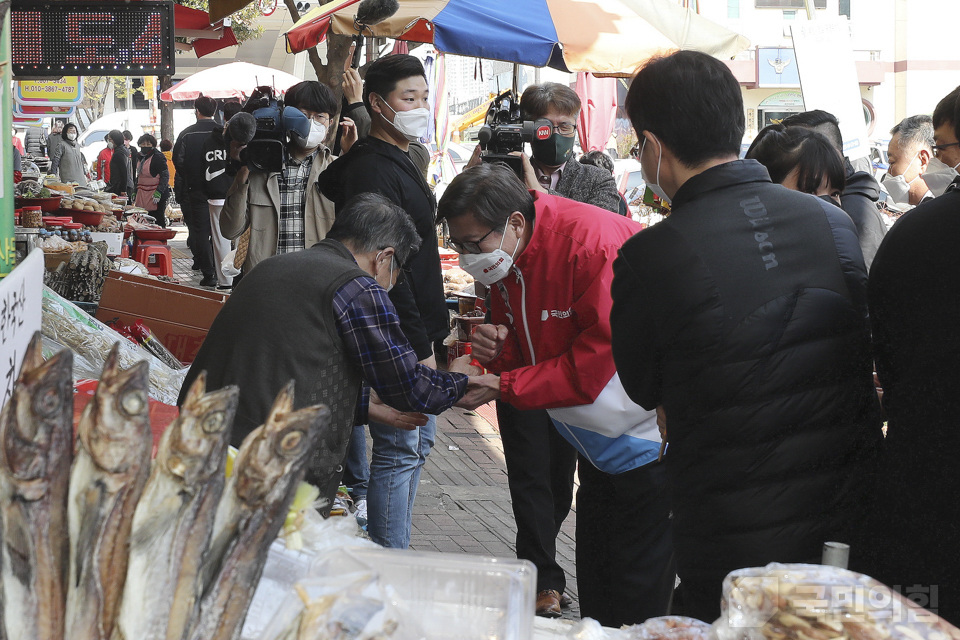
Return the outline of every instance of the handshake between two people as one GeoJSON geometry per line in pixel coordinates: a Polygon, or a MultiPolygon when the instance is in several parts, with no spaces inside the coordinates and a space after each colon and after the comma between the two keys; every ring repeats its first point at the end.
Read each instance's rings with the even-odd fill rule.
{"type": "MultiPolygon", "coordinates": [[[[502,350],[508,334],[508,327],[501,325],[480,325],[473,334],[472,354],[459,357],[451,363],[448,372],[461,373],[469,376],[465,395],[454,405],[458,407],[471,410],[500,397],[500,376],[493,374],[483,373],[483,369],[470,363],[475,359],[482,364],[487,364],[496,358],[502,350]]],[[[421,413],[400,411],[383,403],[371,389],[369,412],[369,420],[385,424],[404,430],[413,430],[426,424],[427,416],[421,413]]],[[[420,363],[435,368],[437,362],[432,357],[420,363]]]]}

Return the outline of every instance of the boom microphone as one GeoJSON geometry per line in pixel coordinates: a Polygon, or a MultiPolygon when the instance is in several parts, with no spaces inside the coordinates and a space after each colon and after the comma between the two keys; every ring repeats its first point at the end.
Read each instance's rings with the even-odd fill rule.
{"type": "Polygon", "coordinates": [[[224,137],[228,142],[232,140],[236,141],[242,144],[249,144],[254,138],[257,130],[256,119],[252,114],[241,111],[231,117],[225,130],[224,137]]]}
{"type": "Polygon", "coordinates": [[[380,23],[394,15],[399,9],[399,0],[361,0],[358,6],[355,22],[361,25],[368,26],[372,26],[380,23]]]}

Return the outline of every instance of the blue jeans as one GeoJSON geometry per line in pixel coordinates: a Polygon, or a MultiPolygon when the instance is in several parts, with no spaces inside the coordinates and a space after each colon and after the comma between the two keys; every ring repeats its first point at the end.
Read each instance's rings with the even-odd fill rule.
{"type": "Polygon", "coordinates": [[[348,488],[355,503],[361,500],[365,500],[367,495],[370,476],[370,469],[366,455],[366,448],[365,425],[358,425],[353,428],[344,463],[344,471],[341,483],[348,488]]]}
{"type": "Polygon", "coordinates": [[[409,545],[413,507],[422,467],[435,441],[436,429],[436,416],[429,415],[427,424],[414,431],[407,431],[373,422],[369,425],[373,446],[368,495],[368,531],[372,540],[385,547],[406,549],[409,545]]]}

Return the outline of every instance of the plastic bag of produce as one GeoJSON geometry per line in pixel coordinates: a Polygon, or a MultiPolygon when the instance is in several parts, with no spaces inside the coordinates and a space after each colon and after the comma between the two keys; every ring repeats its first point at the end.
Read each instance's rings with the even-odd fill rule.
{"type": "Polygon", "coordinates": [[[960,640],[960,630],[872,578],[847,570],[829,566],[796,564],[783,565],[774,563],[762,568],[749,568],[732,572],[724,580],[722,589],[721,618],[714,623],[713,631],[720,640],[960,640]]]}
{"type": "Polygon", "coordinates": [[[127,369],[142,360],[150,361],[149,377],[151,398],[169,405],[176,405],[179,392],[188,369],[174,370],[150,353],[91,316],[47,287],[44,287],[42,302],[42,335],[70,348],[75,354],[82,356],[98,371],[102,370],[107,355],[113,344],[120,342],[119,361],[121,368],[127,369]]]}

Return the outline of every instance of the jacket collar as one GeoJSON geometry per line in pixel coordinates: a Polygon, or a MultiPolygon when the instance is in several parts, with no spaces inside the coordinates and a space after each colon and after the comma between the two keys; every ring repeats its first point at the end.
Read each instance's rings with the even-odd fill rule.
{"type": "Polygon", "coordinates": [[[552,226],[552,222],[556,215],[554,204],[558,197],[536,191],[531,191],[535,201],[535,219],[533,225],[533,230],[530,240],[522,253],[515,257],[514,262],[518,269],[523,268],[529,264],[541,250],[540,245],[544,243],[544,236],[548,227],[552,226]]]}
{"type": "Polygon", "coordinates": [[[692,177],[683,184],[673,198],[672,208],[676,209],[710,192],[738,184],[757,182],[771,182],[769,175],[765,167],[755,160],[744,159],[724,163],[710,168],[692,177]]]}

